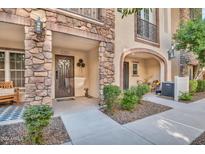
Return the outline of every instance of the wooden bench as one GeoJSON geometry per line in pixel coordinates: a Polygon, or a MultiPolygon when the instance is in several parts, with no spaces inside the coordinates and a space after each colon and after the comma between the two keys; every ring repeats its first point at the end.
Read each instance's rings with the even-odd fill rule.
{"type": "Polygon", "coordinates": [[[19,104],[19,90],[18,88],[14,88],[13,83],[12,81],[8,81],[6,82],[0,82],[0,103],[6,103],[12,101],[17,102],[15,103],[19,104]]]}

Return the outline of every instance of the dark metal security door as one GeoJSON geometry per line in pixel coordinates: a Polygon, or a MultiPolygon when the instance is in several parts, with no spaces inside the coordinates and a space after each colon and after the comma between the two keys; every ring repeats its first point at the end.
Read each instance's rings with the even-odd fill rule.
{"type": "Polygon", "coordinates": [[[68,56],[64,56],[56,55],[55,64],[55,70],[56,68],[55,75],[55,97],[58,98],[65,97],[69,97],[74,96],[74,57],[68,56]]]}
{"type": "Polygon", "coordinates": [[[128,89],[129,87],[129,63],[128,62],[124,62],[123,71],[123,89],[128,89]]]}

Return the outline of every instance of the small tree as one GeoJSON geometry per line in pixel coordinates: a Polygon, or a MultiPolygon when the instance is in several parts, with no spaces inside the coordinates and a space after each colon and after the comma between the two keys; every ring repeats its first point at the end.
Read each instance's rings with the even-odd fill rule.
{"type": "Polygon", "coordinates": [[[176,43],[176,49],[179,50],[184,50],[188,52],[192,52],[197,55],[197,59],[199,60],[199,68],[197,72],[196,79],[200,72],[205,65],[205,21],[201,19],[197,19],[195,20],[190,20],[182,24],[181,25],[174,36],[174,39],[176,43]]]}

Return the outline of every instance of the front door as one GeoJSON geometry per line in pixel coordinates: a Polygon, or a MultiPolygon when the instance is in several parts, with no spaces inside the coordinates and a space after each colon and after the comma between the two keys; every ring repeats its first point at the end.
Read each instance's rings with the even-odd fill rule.
{"type": "Polygon", "coordinates": [[[74,96],[74,57],[68,56],[66,56],[56,55],[55,62],[55,97],[58,98],[66,97],[70,97],[74,96]]]}
{"type": "Polygon", "coordinates": [[[123,67],[123,89],[128,89],[129,87],[129,62],[124,62],[123,67]]]}

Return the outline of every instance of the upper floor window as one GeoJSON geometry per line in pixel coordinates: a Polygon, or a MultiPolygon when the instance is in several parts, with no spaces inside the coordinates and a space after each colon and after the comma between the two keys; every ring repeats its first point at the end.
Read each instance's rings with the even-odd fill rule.
{"type": "Polygon", "coordinates": [[[137,37],[156,43],[158,43],[158,33],[157,16],[157,9],[153,9],[145,8],[143,9],[137,13],[136,27],[137,29],[136,34],[137,32],[137,37]]]}
{"type": "Polygon", "coordinates": [[[101,9],[97,8],[62,8],[62,10],[68,11],[82,16],[96,20],[100,20],[101,9]]]}

